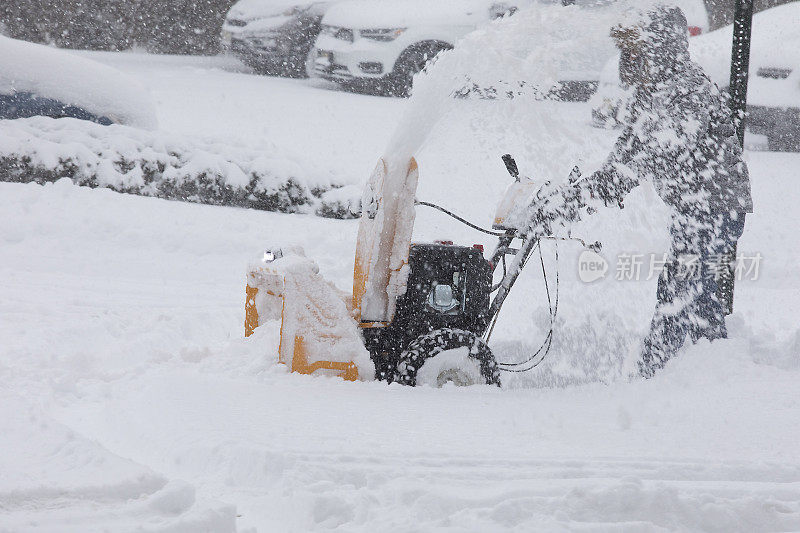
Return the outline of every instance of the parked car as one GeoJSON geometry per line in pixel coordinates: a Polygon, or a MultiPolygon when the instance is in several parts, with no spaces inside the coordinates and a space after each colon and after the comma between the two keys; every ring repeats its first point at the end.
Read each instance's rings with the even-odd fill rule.
{"type": "Polygon", "coordinates": [[[290,6],[278,9],[268,0],[241,0],[232,6],[224,21],[221,36],[223,50],[233,54],[260,74],[277,75],[292,77],[306,77],[311,64],[309,55],[320,31],[322,17],[332,2],[320,2],[290,6]]]}
{"type": "Polygon", "coordinates": [[[115,69],[69,51],[0,36],[0,119],[14,119],[42,116],[57,118],[73,118],[92,121],[103,125],[120,124],[152,129],[157,125],[154,103],[146,89],[133,78],[115,69]]]}
{"type": "MultiPolygon", "coordinates": [[[[406,96],[409,92],[414,74],[423,69],[427,62],[440,52],[452,49],[459,38],[491,20],[514,13],[520,5],[488,0],[464,0],[453,2],[430,2],[426,0],[403,0],[391,2],[368,0],[352,0],[339,3],[330,8],[323,18],[321,32],[315,44],[316,54],[314,72],[317,76],[353,87],[365,88],[387,95],[406,96]]],[[[523,0],[526,5],[532,0],[523,0]]]]}
{"type": "MultiPolygon", "coordinates": [[[[461,37],[494,19],[511,15],[519,9],[536,4],[562,4],[563,0],[519,0],[515,1],[479,0],[465,0],[430,2],[419,0],[402,0],[389,3],[366,0],[352,0],[338,3],[323,16],[322,29],[315,45],[316,57],[313,74],[349,87],[365,88],[387,95],[405,96],[409,93],[414,75],[439,53],[453,48],[461,37]]],[[[567,68],[556,96],[563,99],[586,101],[596,91],[600,69],[606,57],[600,58],[600,64],[592,68],[582,65],[577,69],[567,68]]],[[[696,35],[708,30],[708,14],[703,0],[678,0],[690,16],[692,34],[696,35]]],[[[590,8],[603,8],[614,4],[615,0],[575,0],[574,5],[590,8]]]]}
{"type": "MultiPolygon", "coordinates": [[[[760,147],[775,151],[800,151],[800,25],[800,1],[768,9],[754,15],[753,20],[748,90],[746,130],[751,147],[760,147]]],[[[719,87],[727,89],[729,84],[733,28],[729,25],[689,41],[692,58],[700,64],[706,73],[719,87]]],[[[618,77],[618,56],[610,61],[603,70],[600,88],[592,100],[592,122],[599,127],[613,127],[619,124],[627,92],[618,77]]]]}

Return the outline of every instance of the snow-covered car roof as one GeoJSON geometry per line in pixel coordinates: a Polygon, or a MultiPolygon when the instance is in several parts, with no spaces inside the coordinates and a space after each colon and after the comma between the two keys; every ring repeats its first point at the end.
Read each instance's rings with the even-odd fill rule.
{"type": "MultiPolygon", "coordinates": [[[[505,4],[522,8],[532,4],[560,4],[561,0],[441,0],[432,2],[428,0],[345,0],[330,8],[325,15],[324,23],[334,26],[358,28],[381,28],[404,27],[415,25],[474,25],[487,21],[490,17],[490,8],[496,4],[505,4]]],[[[683,9],[690,26],[697,26],[705,32],[709,27],[709,17],[703,0],[668,0],[683,9]]],[[[586,0],[575,3],[585,7],[601,7],[615,5],[617,0],[586,0]]]]}
{"type": "MultiPolygon", "coordinates": [[[[688,25],[699,28],[704,32],[709,31],[709,14],[704,0],[663,0],[666,3],[675,5],[681,9],[686,17],[688,25]]],[[[637,0],[574,0],[574,5],[585,7],[603,7],[615,5],[622,5],[637,6],[637,0]]],[[[563,0],[537,0],[544,4],[561,4],[563,0]]]]}
{"type": "Polygon", "coordinates": [[[29,93],[39,98],[51,99],[66,105],[83,109],[99,117],[106,117],[113,122],[152,130],[157,127],[155,106],[147,90],[135,79],[113,68],[67,51],[0,36],[0,95],[11,95],[29,93]]]}
{"type": "Polygon", "coordinates": [[[709,30],[709,15],[703,0],[671,0],[668,2],[675,5],[681,9],[686,17],[688,26],[700,28],[704,34],[709,30]]]}
{"type": "Polygon", "coordinates": [[[247,22],[264,18],[276,17],[282,15],[287,16],[291,16],[295,10],[307,8],[311,5],[311,2],[301,2],[289,0],[239,0],[228,10],[227,19],[241,20],[247,22]]]}
{"type": "Polygon", "coordinates": [[[334,26],[363,29],[374,28],[397,28],[424,25],[472,26],[490,20],[490,7],[498,2],[494,0],[439,0],[431,2],[430,0],[347,0],[336,4],[329,9],[324,16],[323,23],[334,26]]]}
{"type": "MultiPolygon", "coordinates": [[[[748,93],[748,103],[757,104],[800,107],[800,18],[800,1],[768,9],[754,15],[753,20],[750,56],[750,85],[748,93]],[[768,69],[777,72],[782,71],[786,76],[780,80],[758,75],[768,69]]],[[[690,51],[693,59],[699,63],[712,80],[721,87],[729,85],[730,65],[733,35],[732,24],[690,40],[690,51]]]]}
{"type": "MultiPolygon", "coordinates": [[[[759,106],[769,108],[800,108],[800,32],[796,23],[800,18],[800,1],[768,9],[754,15],[753,20],[747,102],[749,106],[759,106]]],[[[699,64],[712,81],[722,88],[729,86],[733,33],[732,24],[709,33],[691,38],[689,44],[691,58],[699,64]]],[[[605,103],[623,97],[624,92],[619,79],[619,52],[604,64],[600,77],[600,88],[592,100],[592,106],[598,116],[602,116],[605,103]]]]}

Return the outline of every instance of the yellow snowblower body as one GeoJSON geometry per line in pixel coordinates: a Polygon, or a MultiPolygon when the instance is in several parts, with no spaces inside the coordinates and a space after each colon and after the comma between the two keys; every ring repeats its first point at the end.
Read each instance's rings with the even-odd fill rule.
{"type": "Polygon", "coordinates": [[[413,158],[404,165],[393,167],[381,159],[369,179],[362,202],[362,214],[359,226],[355,260],[352,298],[324,280],[314,262],[306,258],[301,249],[270,250],[249,266],[247,277],[245,312],[245,337],[251,336],[259,325],[269,320],[281,319],[278,359],[297,373],[337,375],[347,380],[370,380],[375,378],[374,366],[363,343],[359,328],[386,327],[394,316],[397,297],[404,292],[408,271],[408,256],[414,220],[414,200],[418,178],[417,163],[413,158]]]}
{"type": "Polygon", "coordinates": [[[500,231],[498,246],[487,260],[480,245],[462,246],[450,242],[410,243],[414,226],[418,167],[414,158],[401,163],[380,159],[368,182],[363,195],[355,258],[352,296],[339,291],[320,276],[317,265],[297,249],[271,250],[251,265],[247,275],[245,333],[249,337],[262,322],[281,319],[279,360],[298,373],[337,375],[348,380],[378,379],[415,385],[420,378],[423,382],[500,385],[499,367],[486,341],[504,300],[539,238],[518,233],[517,228],[535,195],[532,182],[520,179],[513,158],[502,156],[514,181],[497,210],[494,227],[500,231]],[[494,266],[504,261],[507,255],[514,256],[500,283],[493,284],[494,266]],[[460,348],[465,348],[458,363],[448,362],[460,348]],[[510,246],[515,238],[523,239],[518,249],[510,246]]]}

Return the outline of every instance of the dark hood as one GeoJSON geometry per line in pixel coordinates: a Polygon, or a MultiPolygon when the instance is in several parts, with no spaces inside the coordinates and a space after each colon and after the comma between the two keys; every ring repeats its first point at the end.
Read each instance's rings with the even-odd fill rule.
{"type": "Polygon", "coordinates": [[[663,81],[663,75],[673,70],[678,64],[689,60],[688,41],[688,25],[684,14],[679,8],[660,5],[644,13],[642,24],[643,30],[642,35],[644,47],[647,54],[648,62],[656,80],[663,81]]]}
{"type": "Polygon", "coordinates": [[[677,7],[660,4],[640,11],[628,22],[613,29],[612,34],[616,39],[625,59],[621,64],[621,69],[630,69],[634,73],[633,78],[645,78],[651,85],[665,82],[683,69],[682,65],[687,64],[690,60],[688,48],[688,24],[682,11],[677,7]]]}

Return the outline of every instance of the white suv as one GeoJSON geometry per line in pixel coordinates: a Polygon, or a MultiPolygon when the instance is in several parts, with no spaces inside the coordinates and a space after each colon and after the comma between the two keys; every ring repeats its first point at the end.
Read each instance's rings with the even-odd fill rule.
{"type": "Polygon", "coordinates": [[[427,62],[442,51],[452,49],[458,39],[491,20],[514,13],[520,4],[529,4],[534,0],[523,0],[510,4],[496,0],[461,0],[441,1],[419,0],[386,1],[376,0],[352,0],[336,4],[327,11],[322,21],[322,30],[316,41],[315,75],[330,80],[367,89],[387,95],[406,96],[409,92],[414,74],[422,70],[427,62]]]}

